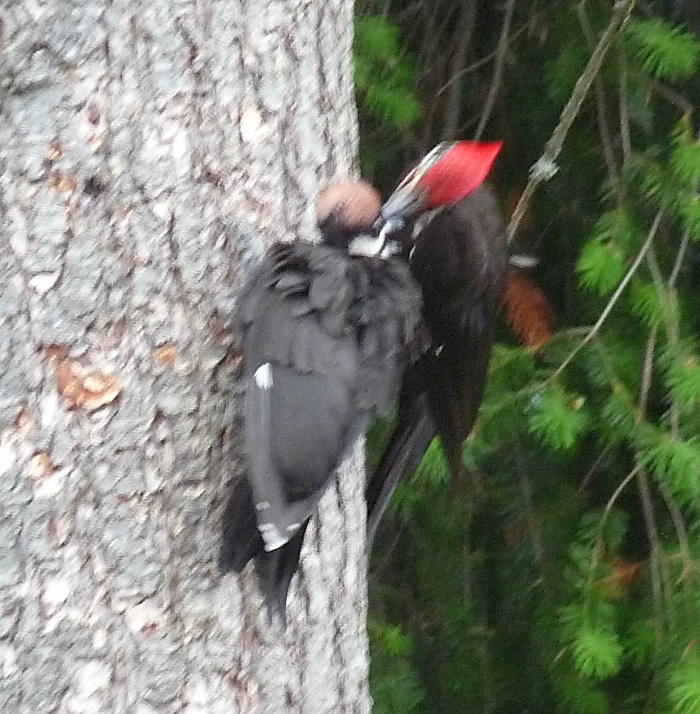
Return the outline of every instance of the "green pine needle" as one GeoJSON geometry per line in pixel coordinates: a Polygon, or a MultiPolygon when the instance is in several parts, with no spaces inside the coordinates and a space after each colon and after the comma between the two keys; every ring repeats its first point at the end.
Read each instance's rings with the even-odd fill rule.
{"type": "Polygon", "coordinates": [[[573,644],[573,652],[575,664],[578,671],[585,676],[601,679],[605,679],[616,675],[620,670],[623,651],[616,633],[600,628],[590,628],[584,627],[578,633],[573,644]]]}
{"type": "Polygon", "coordinates": [[[675,149],[671,158],[671,165],[677,176],[687,187],[692,188],[695,183],[700,179],[700,144],[696,142],[687,145],[679,146],[675,149]]]}
{"type": "Polygon", "coordinates": [[[700,43],[693,33],[686,33],[682,29],[660,19],[634,20],[628,24],[627,35],[641,60],[645,69],[659,79],[678,80],[689,77],[696,71],[700,57],[700,43]]]}
{"type": "Polygon", "coordinates": [[[692,239],[696,242],[700,241],[700,197],[694,193],[683,201],[680,207],[680,211],[684,227],[689,231],[692,239]]]}
{"type": "Polygon", "coordinates": [[[577,270],[580,276],[582,286],[596,291],[602,296],[609,294],[615,289],[624,275],[626,262],[626,250],[634,243],[638,233],[634,222],[628,212],[623,207],[603,214],[596,224],[593,237],[584,247],[577,265],[577,270]]]}
{"type": "Polygon", "coordinates": [[[648,426],[639,429],[636,436],[639,449],[639,458],[642,463],[650,468],[656,477],[667,482],[674,493],[681,500],[687,502],[696,501],[700,496],[700,440],[696,437],[684,440],[673,440],[669,434],[648,426]]]}
{"type": "Polygon", "coordinates": [[[612,293],[624,275],[625,255],[611,242],[604,243],[597,240],[592,240],[585,245],[577,264],[577,268],[582,286],[595,291],[602,296],[612,293]]]}
{"type": "Polygon", "coordinates": [[[641,280],[634,280],[631,286],[630,294],[632,303],[632,309],[635,314],[643,320],[646,325],[652,326],[658,323],[662,316],[663,312],[661,297],[657,286],[651,282],[645,282],[641,280]]]}
{"type": "Polygon", "coordinates": [[[533,409],[529,421],[531,430],[553,449],[558,450],[566,450],[571,449],[590,422],[590,415],[585,406],[585,400],[581,396],[566,394],[561,388],[551,388],[539,393],[533,401],[533,409]]]}
{"type": "Polygon", "coordinates": [[[687,341],[683,341],[666,349],[661,359],[661,363],[665,370],[666,382],[675,403],[684,410],[688,410],[700,405],[700,361],[695,345],[687,341]]]}
{"type": "Polygon", "coordinates": [[[687,657],[671,671],[669,679],[670,689],[670,697],[674,704],[674,710],[680,714],[698,714],[700,710],[700,662],[694,657],[687,657]]]}

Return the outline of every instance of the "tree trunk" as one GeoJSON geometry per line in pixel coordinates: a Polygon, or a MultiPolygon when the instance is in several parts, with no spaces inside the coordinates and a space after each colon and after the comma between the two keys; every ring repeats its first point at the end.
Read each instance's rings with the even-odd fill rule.
{"type": "Polygon", "coordinates": [[[364,531],[359,451],[322,502],[322,516],[308,534],[300,575],[292,586],[287,630],[267,624],[253,573],[220,578],[216,566],[221,511],[232,479],[242,474],[237,341],[229,329],[236,292],[252,258],[274,239],[313,238],[312,202],[323,182],[351,170],[356,149],[351,56],[352,2],[346,0],[15,0],[3,9],[0,48],[0,518],[0,710],[8,712],[251,713],[255,712],[368,712],[364,531]]]}

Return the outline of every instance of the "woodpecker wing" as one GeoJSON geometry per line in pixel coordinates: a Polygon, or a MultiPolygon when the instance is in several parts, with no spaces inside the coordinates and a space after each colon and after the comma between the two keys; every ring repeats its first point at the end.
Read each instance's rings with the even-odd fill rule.
{"type": "Polygon", "coordinates": [[[421,225],[414,238],[415,244],[409,264],[423,294],[423,317],[431,338],[431,349],[407,368],[403,381],[396,424],[378,468],[369,480],[366,493],[368,508],[368,539],[369,545],[397,485],[417,468],[433,438],[439,435],[453,479],[458,478],[462,471],[461,448],[473,425],[483,393],[492,346],[496,319],[503,299],[507,266],[507,250],[503,226],[494,196],[486,186],[482,186],[461,201],[437,213],[421,225]]]}
{"type": "MultiPolygon", "coordinates": [[[[416,248],[411,259],[411,268],[424,293],[423,313],[433,341],[425,371],[429,378],[428,389],[433,415],[448,458],[451,452],[461,466],[461,444],[471,430],[482,398],[492,346],[496,322],[504,297],[507,269],[507,247],[504,228],[495,198],[487,187],[482,186],[467,197],[439,214],[423,228],[416,241],[416,248]]],[[[454,473],[457,464],[449,464],[454,473]]]]}
{"type": "Polygon", "coordinates": [[[305,526],[345,452],[362,433],[374,409],[386,410],[395,396],[420,319],[420,295],[408,268],[400,262],[352,256],[330,246],[299,243],[274,245],[240,300],[240,319],[246,365],[245,435],[249,460],[248,479],[250,487],[247,499],[235,496],[225,516],[221,568],[240,568],[254,556],[269,603],[282,614],[288,585],[297,564],[305,526]],[[259,535],[250,534],[250,514],[241,513],[245,500],[255,510],[259,535]],[[239,529],[233,522],[247,523],[239,529]]]}
{"type": "Polygon", "coordinates": [[[329,477],[348,445],[356,416],[353,406],[353,390],[358,374],[357,346],[352,331],[343,329],[352,304],[351,287],[344,272],[344,254],[326,248],[298,243],[274,247],[243,303],[243,343],[246,362],[245,382],[246,386],[245,419],[250,481],[260,530],[267,551],[272,551],[286,543],[312,513],[329,477]]]}

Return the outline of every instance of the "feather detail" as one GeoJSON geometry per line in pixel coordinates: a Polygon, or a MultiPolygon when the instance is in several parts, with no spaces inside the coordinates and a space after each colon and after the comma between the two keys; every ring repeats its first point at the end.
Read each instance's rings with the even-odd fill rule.
{"type": "Polygon", "coordinates": [[[391,260],[351,255],[336,246],[299,242],[273,245],[239,300],[239,321],[246,364],[245,432],[248,461],[246,485],[235,490],[225,516],[221,559],[222,567],[239,570],[253,558],[270,613],[284,614],[287,592],[298,563],[304,531],[347,448],[360,436],[373,412],[387,410],[396,393],[401,374],[417,340],[421,323],[420,292],[407,266],[391,260]]]}

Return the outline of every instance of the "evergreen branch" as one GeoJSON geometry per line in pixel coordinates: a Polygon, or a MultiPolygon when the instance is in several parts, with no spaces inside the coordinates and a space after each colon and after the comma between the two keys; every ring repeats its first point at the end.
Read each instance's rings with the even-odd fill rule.
{"type": "Polygon", "coordinates": [[[636,0],[618,0],[614,5],[610,23],[600,39],[561,114],[559,122],[545,147],[543,154],[532,167],[528,183],[513,213],[507,229],[508,243],[512,241],[533,194],[540,183],[551,177],[556,170],[555,162],[561,151],[564,141],[573,122],[578,114],[592,84],[602,65],[604,59],[614,40],[627,23],[636,0]]]}
{"type": "MultiPolygon", "coordinates": [[[[670,344],[676,346],[680,338],[679,318],[676,312],[670,309],[669,303],[675,291],[675,286],[690,240],[690,231],[687,230],[684,234],[671,272],[668,281],[664,281],[654,253],[650,252],[648,259],[650,273],[661,295],[661,303],[663,308],[667,339],[670,344]]],[[[680,412],[676,400],[672,400],[670,410],[671,436],[674,441],[678,439],[680,427],[680,412]]]]}
{"type": "MultiPolygon", "coordinates": [[[[655,282],[661,280],[661,288],[665,293],[663,303],[666,313],[666,326],[667,338],[670,344],[677,344],[680,334],[677,315],[668,310],[668,293],[673,292],[690,242],[690,231],[686,229],[668,279],[664,285],[655,258],[650,261],[650,272],[655,282]]],[[[682,577],[694,573],[697,569],[691,553],[687,531],[681,512],[666,483],[661,480],[658,484],[659,491],[665,503],[671,517],[678,540],[683,564],[683,572],[682,577]]],[[[679,423],[680,419],[678,404],[673,400],[670,408],[671,438],[676,441],[679,436],[680,427],[679,423]]]]}
{"type": "MultiPolygon", "coordinates": [[[[520,484],[520,489],[525,508],[525,512],[532,543],[534,559],[542,574],[546,573],[545,552],[544,539],[538,521],[535,509],[529,470],[525,466],[526,462],[524,457],[518,432],[515,431],[513,441],[515,462],[520,484]]],[[[544,593],[548,592],[546,587],[544,593]]]]}
{"type": "Polygon", "coordinates": [[[636,272],[652,244],[658,230],[663,212],[659,210],[647,237],[637,256],[603,310],[599,318],[579,345],[569,354],[555,371],[543,384],[547,384],[557,379],[584,347],[596,337],[618,300],[636,272]]]}
{"type": "Polygon", "coordinates": [[[658,617],[664,613],[663,603],[664,597],[662,588],[665,584],[668,590],[668,580],[666,569],[662,567],[662,552],[658,535],[650,491],[648,474],[641,468],[637,481],[644,517],[644,521],[650,546],[650,558],[652,591],[655,604],[655,619],[654,617],[657,649],[662,641],[663,626],[658,617]]]}
{"type": "Polygon", "coordinates": [[[680,510],[667,485],[665,482],[659,481],[658,487],[673,522],[679,544],[683,566],[683,571],[681,575],[681,579],[685,579],[697,573],[698,569],[697,565],[691,554],[689,538],[684,520],[680,510]]]}
{"type": "MultiPolygon", "coordinates": [[[[663,610],[663,585],[668,583],[668,575],[662,564],[662,552],[650,489],[648,475],[639,463],[639,471],[637,484],[641,502],[645,526],[650,547],[650,564],[652,589],[655,605],[655,627],[657,648],[660,643],[663,632],[663,624],[659,618],[663,610]]],[[[646,411],[653,370],[653,357],[655,349],[658,331],[656,325],[650,331],[646,347],[640,388],[639,409],[636,419],[638,425],[646,411]]]]}
{"type": "Polygon", "coordinates": [[[590,595],[593,590],[593,585],[595,578],[595,573],[602,557],[603,549],[603,532],[605,524],[617,500],[629,484],[637,475],[642,467],[638,463],[625,477],[619,484],[607,502],[598,525],[594,549],[592,555],[587,580],[586,592],[589,593],[584,606],[587,610],[590,603],[590,595]]]}
{"type": "MultiPolygon", "coordinates": [[[[649,477],[646,469],[640,468],[637,484],[644,518],[644,522],[650,547],[650,565],[652,590],[655,606],[655,615],[654,622],[657,650],[662,640],[663,630],[663,623],[660,616],[665,613],[663,605],[665,599],[669,603],[671,589],[668,568],[664,567],[663,554],[659,536],[649,482],[649,477]]],[[[650,332],[647,344],[640,388],[640,412],[637,418],[638,423],[646,409],[653,368],[653,356],[658,331],[656,325],[650,332]]]]}

